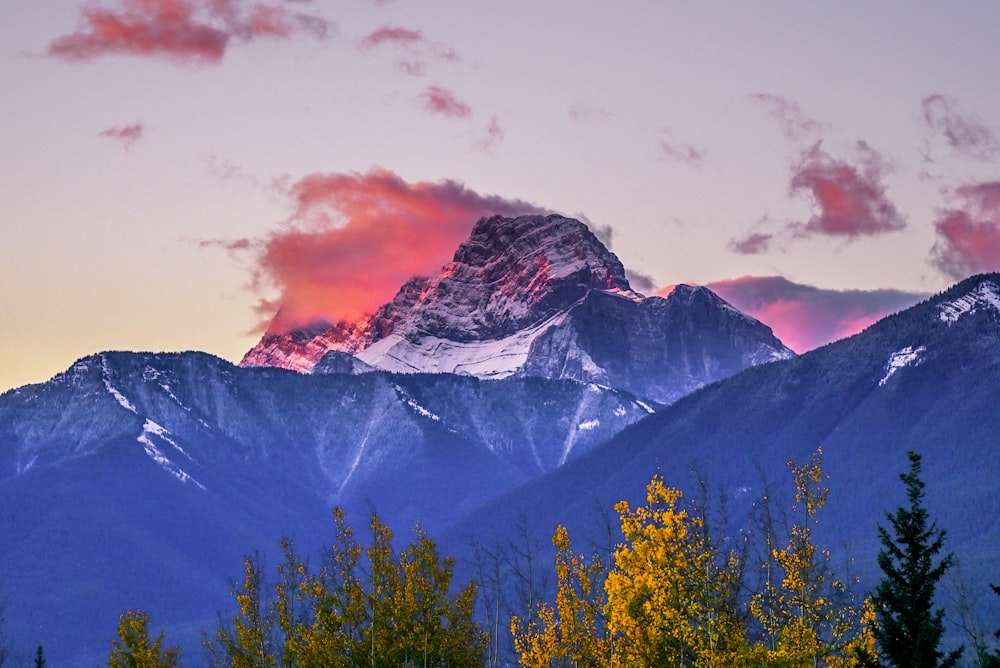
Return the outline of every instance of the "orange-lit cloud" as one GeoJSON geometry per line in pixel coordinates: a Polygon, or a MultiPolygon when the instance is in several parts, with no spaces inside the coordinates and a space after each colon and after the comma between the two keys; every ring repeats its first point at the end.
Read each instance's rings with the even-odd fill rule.
{"type": "MultiPolygon", "coordinates": [[[[738,309],[771,327],[777,337],[790,348],[801,353],[857,333],[883,317],[908,307],[924,298],[925,294],[891,290],[832,290],[796,283],[779,276],[757,277],[745,276],[711,283],[706,286],[738,309]]],[[[665,295],[672,291],[673,285],[661,290],[656,294],[665,295]]]]}
{"type": "Polygon", "coordinates": [[[815,215],[805,223],[793,223],[791,228],[796,236],[826,235],[851,240],[866,236],[874,236],[902,230],[906,221],[886,195],[883,179],[889,168],[880,155],[863,142],[858,142],[856,148],[858,156],[854,163],[832,157],[822,149],[820,141],[802,153],[794,167],[789,191],[794,194],[803,194],[811,200],[816,210],[815,215]]]}
{"type": "Polygon", "coordinates": [[[457,53],[446,45],[428,40],[422,31],[398,26],[382,26],[364,37],[357,44],[362,51],[369,51],[382,46],[391,46],[404,56],[397,60],[397,68],[408,75],[421,76],[425,73],[427,60],[432,59],[442,61],[455,62],[459,60],[457,53]]]}
{"type": "Polygon", "coordinates": [[[819,136],[827,128],[824,124],[802,112],[797,103],[781,96],[768,93],[759,93],[748,96],[751,100],[767,107],[768,114],[778,121],[780,129],[787,139],[793,142],[798,142],[819,136]]]}
{"type": "Polygon", "coordinates": [[[542,212],[540,208],[527,202],[480,194],[453,180],[410,183],[390,171],[376,168],[366,173],[314,173],[292,184],[286,191],[295,209],[287,224],[262,239],[229,241],[221,244],[234,252],[251,247],[257,255],[252,283],[258,293],[278,293],[277,299],[262,298],[258,308],[263,317],[275,316],[268,329],[273,332],[287,331],[318,320],[357,320],[391,299],[410,277],[435,274],[449,259],[480,217],[495,214],[511,215],[542,212]]]}
{"type": "Polygon", "coordinates": [[[957,206],[941,211],[935,223],[937,239],[931,253],[931,263],[950,277],[960,279],[976,273],[1000,270],[1000,181],[978,183],[957,188],[951,196],[957,206]]]}
{"type": "MultiPolygon", "coordinates": [[[[957,109],[957,100],[949,96],[934,94],[922,99],[923,121],[932,138],[936,136],[942,137],[951,149],[962,155],[984,161],[990,161],[1000,156],[1000,133],[986,125],[975,116],[959,113],[957,109]]],[[[929,145],[925,157],[929,160],[929,145]]]]}
{"type": "Polygon", "coordinates": [[[444,88],[432,85],[427,87],[420,95],[418,99],[425,110],[431,113],[441,114],[451,118],[461,119],[470,117],[472,113],[471,108],[465,103],[461,101],[450,91],[444,88]]]}
{"type": "Polygon", "coordinates": [[[119,140],[127,152],[134,143],[142,138],[144,134],[144,127],[142,123],[114,126],[98,133],[98,136],[119,140]]]}
{"type": "Polygon", "coordinates": [[[110,9],[94,4],[86,4],[81,10],[79,29],[51,42],[47,49],[48,55],[69,60],[82,61],[108,55],[126,55],[164,58],[178,62],[206,64],[220,62],[233,40],[248,41],[261,37],[286,38],[298,33],[308,33],[324,39],[331,28],[324,18],[317,15],[293,12],[278,4],[256,3],[251,5],[243,0],[120,0],[119,7],[110,9]]]}

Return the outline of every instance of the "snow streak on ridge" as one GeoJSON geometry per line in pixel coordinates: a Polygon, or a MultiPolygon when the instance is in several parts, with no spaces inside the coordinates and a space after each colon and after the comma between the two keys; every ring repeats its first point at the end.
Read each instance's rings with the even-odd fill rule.
{"type": "Polygon", "coordinates": [[[1000,312],[1000,287],[992,281],[983,281],[970,292],[954,300],[938,305],[940,320],[949,324],[953,323],[966,314],[975,312],[979,307],[992,308],[1000,312]]]}
{"type": "Polygon", "coordinates": [[[108,391],[122,407],[131,412],[138,414],[135,406],[120,392],[111,384],[110,377],[110,370],[106,355],[101,354],[102,366],[102,378],[105,386],[108,391]]]}
{"type": "Polygon", "coordinates": [[[190,460],[190,456],[168,436],[169,432],[161,426],[147,418],[143,426],[143,433],[136,439],[143,446],[145,453],[165,470],[183,483],[191,482],[204,491],[207,488],[174,463],[156,446],[151,437],[155,436],[166,442],[190,460]]]}

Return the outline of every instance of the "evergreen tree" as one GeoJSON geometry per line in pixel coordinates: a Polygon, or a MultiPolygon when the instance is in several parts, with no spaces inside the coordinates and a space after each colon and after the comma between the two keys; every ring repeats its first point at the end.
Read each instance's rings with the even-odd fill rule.
{"type": "Polygon", "coordinates": [[[46,664],[42,645],[38,645],[34,662],[34,668],[45,668],[46,664]]]}
{"type": "Polygon", "coordinates": [[[4,612],[4,606],[2,602],[0,602],[0,668],[11,658],[11,650],[5,629],[6,624],[6,620],[4,612]]]}
{"type": "MultiPolygon", "coordinates": [[[[983,668],[1000,668],[1000,648],[991,652],[986,648],[981,646],[977,648],[979,656],[979,665],[983,668]]],[[[1000,596],[1000,587],[991,584],[990,586],[994,593],[1000,596]]],[[[1000,628],[993,635],[1000,640],[1000,628]]]]}
{"type": "Polygon", "coordinates": [[[873,598],[876,607],[877,625],[875,634],[880,650],[880,664],[897,668],[945,668],[956,665],[963,647],[944,654],[939,646],[943,633],[943,609],[934,609],[934,594],[937,583],[952,565],[953,556],[950,552],[934,564],[945,543],[946,531],[930,520],[923,503],[925,483],[920,479],[921,457],[917,452],[909,451],[910,471],[900,475],[910,506],[885,515],[892,526],[893,536],[881,525],[877,530],[884,549],[878,553],[878,563],[884,575],[873,598]]]}

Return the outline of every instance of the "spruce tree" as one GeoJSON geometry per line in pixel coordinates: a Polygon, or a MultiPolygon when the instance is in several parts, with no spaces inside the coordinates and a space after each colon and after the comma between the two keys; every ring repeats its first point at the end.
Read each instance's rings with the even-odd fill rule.
{"type": "Polygon", "coordinates": [[[934,609],[934,594],[937,583],[953,563],[951,552],[934,562],[944,545],[946,531],[930,520],[923,503],[925,483],[920,479],[921,457],[917,452],[909,451],[910,471],[899,475],[905,486],[909,507],[885,514],[892,526],[893,536],[882,526],[877,527],[882,548],[878,555],[878,563],[884,575],[873,598],[878,621],[875,635],[880,649],[880,665],[898,668],[945,668],[956,665],[963,647],[944,654],[939,646],[943,635],[943,609],[934,609]]]}
{"type": "MultiPolygon", "coordinates": [[[[986,648],[981,646],[977,648],[979,656],[979,665],[983,668],[1000,668],[1000,649],[995,649],[991,652],[986,648]]],[[[1000,595],[1000,586],[990,584],[990,587],[995,594],[1000,595]]],[[[993,635],[1000,640],[1000,628],[993,635]]]]}

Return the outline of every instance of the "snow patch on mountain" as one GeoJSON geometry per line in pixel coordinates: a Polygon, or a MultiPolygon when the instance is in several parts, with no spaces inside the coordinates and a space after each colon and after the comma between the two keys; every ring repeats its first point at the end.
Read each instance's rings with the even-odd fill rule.
{"type": "Polygon", "coordinates": [[[35,454],[28,461],[23,463],[19,461],[16,466],[16,475],[20,475],[26,472],[32,468],[37,461],[39,455],[35,454]]]}
{"type": "Polygon", "coordinates": [[[582,431],[588,431],[596,427],[599,421],[595,420],[584,420],[585,415],[591,412],[594,402],[599,400],[600,390],[595,386],[592,391],[587,391],[582,394],[574,416],[570,423],[571,427],[567,435],[559,461],[558,466],[564,465],[568,459],[576,442],[578,434],[582,431]]]}
{"type": "Polygon", "coordinates": [[[1000,312],[1000,288],[994,281],[982,281],[972,291],[956,299],[938,305],[940,320],[949,324],[953,323],[966,314],[974,313],[979,308],[992,308],[1000,312]]]}
{"type": "Polygon", "coordinates": [[[169,437],[169,432],[164,428],[151,420],[147,419],[144,424],[142,433],[137,437],[137,441],[142,445],[146,454],[162,468],[183,483],[191,482],[202,490],[207,488],[192,477],[167,457],[153,441],[154,436],[167,443],[190,459],[186,452],[169,437]]]}
{"type": "Polygon", "coordinates": [[[435,421],[441,422],[441,417],[428,410],[415,401],[402,387],[396,384],[393,387],[399,395],[417,414],[435,421]]]}
{"type": "Polygon", "coordinates": [[[921,346],[915,349],[910,346],[907,346],[891,354],[885,368],[885,374],[879,383],[880,387],[885,385],[891,376],[899,370],[907,366],[920,363],[920,354],[926,351],[926,346],[921,346]]]}
{"type": "Polygon", "coordinates": [[[467,374],[483,378],[498,379],[508,377],[524,365],[534,340],[547,329],[562,322],[566,314],[561,312],[539,324],[503,338],[494,340],[458,341],[428,335],[417,338],[405,337],[399,334],[392,334],[376,342],[356,355],[362,362],[386,371],[405,373],[421,372],[467,374]]]}

